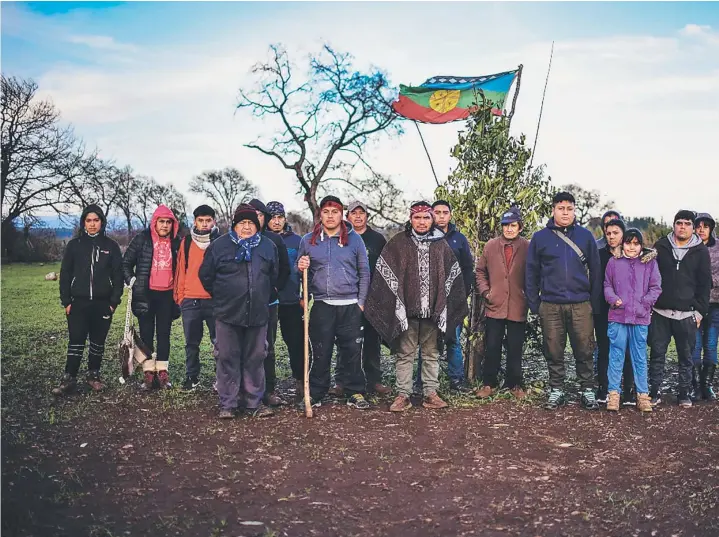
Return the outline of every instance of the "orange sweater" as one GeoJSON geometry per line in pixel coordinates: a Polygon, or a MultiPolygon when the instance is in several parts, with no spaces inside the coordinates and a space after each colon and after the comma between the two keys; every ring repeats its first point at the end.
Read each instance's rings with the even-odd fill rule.
{"type": "Polygon", "coordinates": [[[183,239],[179,249],[175,281],[174,298],[176,303],[180,305],[185,298],[202,299],[208,299],[212,297],[204,288],[199,279],[199,270],[204,258],[205,250],[200,249],[192,240],[190,236],[183,239]],[[185,253],[184,240],[190,240],[189,261],[187,271],[185,271],[185,253]]]}

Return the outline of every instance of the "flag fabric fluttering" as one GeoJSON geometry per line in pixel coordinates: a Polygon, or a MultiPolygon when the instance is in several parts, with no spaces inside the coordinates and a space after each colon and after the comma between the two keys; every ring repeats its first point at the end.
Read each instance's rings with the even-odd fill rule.
{"type": "Polygon", "coordinates": [[[501,117],[508,94],[519,70],[511,71],[483,76],[470,77],[450,76],[437,76],[430,78],[419,86],[410,86],[400,85],[399,99],[392,104],[393,111],[406,118],[420,122],[438,124],[466,119],[477,105],[485,102],[492,107],[492,112],[501,117]]]}

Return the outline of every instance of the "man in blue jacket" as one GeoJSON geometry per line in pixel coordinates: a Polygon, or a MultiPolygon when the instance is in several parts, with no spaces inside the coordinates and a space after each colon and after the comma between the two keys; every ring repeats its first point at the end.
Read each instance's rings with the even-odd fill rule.
{"type": "Polygon", "coordinates": [[[234,412],[244,406],[246,411],[257,417],[265,417],[273,414],[272,410],[263,404],[267,329],[270,318],[270,297],[276,287],[279,271],[279,262],[277,249],[273,242],[260,232],[261,226],[255,210],[251,205],[241,204],[234,213],[231,231],[217,239],[207,248],[199,273],[200,282],[211,296],[216,327],[217,387],[221,408],[219,417],[224,419],[233,417],[234,412]]]}
{"type": "Polygon", "coordinates": [[[320,220],[312,232],[304,236],[300,242],[298,266],[299,271],[308,270],[308,290],[314,300],[310,318],[309,335],[312,348],[312,363],[309,375],[310,391],[313,406],[319,406],[330,387],[330,367],[334,344],[338,346],[338,356],[342,360],[338,382],[347,396],[347,405],[363,410],[369,408],[369,404],[365,399],[366,381],[361,361],[363,337],[362,315],[370,284],[370,273],[367,251],[363,241],[353,230],[350,223],[343,221],[343,204],[336,196],[327,196],[320,201],[320,220]]]}
{"type": "Polygon", "coordinates": [[[279,303],[278,315],[281,334],[288,350],[290,365],[293,377],[297,381],[297,385],[301,387],[303,380],[303,353],[304,349],[303,306],[301,301],[300,288],[301,278],[297,266],[298,254],[301,237],[293,232],[291,225],[287,222],[285,209],[282,203],[275,201],[267,202],[267,208],[270,218],[267,225],[272,232],[280,235],[287,249],[290,267],[290,274],[284,287],[278,291],[279,303]]]}
{"type": "Polygon", "coordinates": [[[576,223],[575,212],[575,200],[571,193],[559,192],[553,198],[553,214],[545,228],[535,233],[530,243],[526,271],[525,292],[530,310],[540,316],[544,342],[544,353],[548,363],[550,392],[545,408],[553,410],[566,402],[563,387],[565,376],[564,352],[568,334],[576,363],[576,370],[581,389],[581,403],[584,408],[592,410],[599,408],[594,392],[593,367],[594,330],[593,321],[593,312],[600,312],[602,296],[601,265],[596,241],[590,231],[576,223]]]}

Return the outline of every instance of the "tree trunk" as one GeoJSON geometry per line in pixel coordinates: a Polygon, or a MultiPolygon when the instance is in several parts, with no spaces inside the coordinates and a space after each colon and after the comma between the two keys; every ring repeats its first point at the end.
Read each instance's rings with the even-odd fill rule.
{"type": "Polygon", "coordinates": [[[470,336],[467,340],[465,352],[466,357],[465,364],[465,375],[468,381],[473,381],[481,377],[486,353],[485,336],[485,306],[484,299],[475,291],[472,295],[470,314],[470,336]]]}

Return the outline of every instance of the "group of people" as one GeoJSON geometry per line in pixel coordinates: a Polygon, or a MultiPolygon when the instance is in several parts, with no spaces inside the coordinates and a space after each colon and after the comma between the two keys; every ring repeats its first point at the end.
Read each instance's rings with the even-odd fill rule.
{"type": "Polygon", "coordinates": [[[221,418],[232,418],[239,411],[262,417],[273,415],[273,407],[285,404],[276,390],[275,344],[278,328],[286,345],[297,394],[304,381],[302,273],[307,272],[308,294],[314,299],[309,321],[311,360],[309,383],[311,405],[319,406],[328,394],[345,398],[349,407],[368,409],[367,393],[389,394],[393,390],[382,383],[381,345],[390,347],[396,366],[396,394],[389,411],[400,412],[412,407],[411,394],[420,391],[423,408],[442,409],[448,405],[438,394],[441,348],[446,349],[450,390],[466,390],[461,335],[473,287],[483,300],[486,313],[486,357],[476,397],[489,399],[498,392],[502,350],[506,348],[504,388],[517,398],[524,398],[522,360],[528,311],[539,315],[549,375],[549,390],[545,408],[553,410],[565,403],[565,346],[570,339],[584,408],[618,410],[624,402],[647,412],[660,403],[666,355],[670,340],[674,337],[679,363],[678,403],[689,407],[695,399],[715,400],[712,384],[717,364],[717,338],[719,331],[719,253],[711,215],[683,210],[675,215],[672,232],[648,249],[640,230],[627,227],[616,210],[604,214],[601,240],[576,222],[574,197],[562,191],[552,198],[552,216],[545,227],[526,240],[520,209],[512,205],[501,217],[501,235],[487,242],[476,264],[466,237],[452,224],[452,206],[445,200],[413,202],[405,228],[389,240],[368,225],[368,207],[359,200],[345,206],[335,195],[322,198],[314,230],[302,237],[293,232],[281,203],[253,200],[236,208],[228,233],[218,234],[214,210],[205,204],[195,208],[193,226],[186,238],[178,238],[179,223],[170,209],[160,205],[147,228],[134,237],[125,253],[105,234],[106,218],[99,206],[89,205],[81,215],[79,236],[68,243],[60,271],[60,297],[68,319],[69,341],[65,373],[53,393],[59,396],[75,389],[85,345],[89,338],[88,383],[92,390],[102,390],[100,368],[107,334],[125,285],[132,285],[132,313],[137,317],[140,337],[152,356],[143,362],[143,389],[168,388],[171,322],[182,316],[185,340],[186,376],[183,388],[190,391],[199,385],[201,342],[206,324],[212,344],[221,418]],[[337,356],[333,383],[330,363],[336,346],[337,356]],[[646,344],[652,349],[647,363],[646,344]]]}

